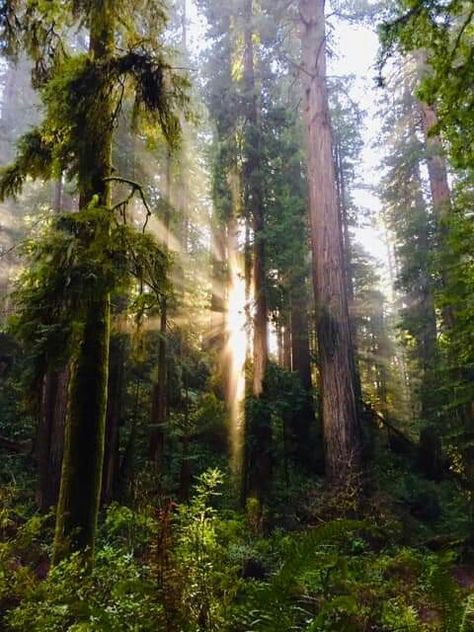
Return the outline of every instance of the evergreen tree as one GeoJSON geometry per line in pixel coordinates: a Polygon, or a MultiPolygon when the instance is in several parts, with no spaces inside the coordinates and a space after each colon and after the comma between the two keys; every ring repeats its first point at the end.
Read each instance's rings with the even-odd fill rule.
{"type": "MultiPolygon", "coordinates": [[[[139,14],[145,7],[122,5],[105,1],[72,2],[65,8],[52,3],[29,10],[22,3],[4,6],[2,25],[6,52],[14,56],[23,45],[35,61],[34,77],[45,106],[45,117],[42,123],[21,140],[15,163],[4,172],[1,184],[2,196],[19,193],[27,177],[50,179],[60,170],[77,179],[80,213],[71,226],[78,248],[90,256],[91,275],[79,301],[80,332],[75,350],[70,390],[54,556],[56,561],[72,550],[93,551],[100,495],[103,462],[110,331],[110,293],[113,286],[111,248],[114,214],[111,199],[111,182],[121,178],[112,174],[112,146],[115,121],[122,104],[123,92],[116,89],[122,85],[135,92],[135,120],[147,116],[157,121],[170,143],[178,136],[179,123],[173,110],[175,102],[182,102],[182,80],[173,75],[155,41],[165,19],[160,6],[146,3],[150,11],[148,33],[140,34],[139,14]],[[89,52],[73,56],[67,51],[65,38],[68,25],[77,20],[82,20],[88,30],[89,52]],[[120,52],[119,31],[130,47],[126,53],[120,52]],[[50,21],[57,27],[51,30],[50,21]]],[[[61,290],[67,297],[67,286],[61,290]]],[[[132,182],[133,191],[138,187],[132,182]]]]}

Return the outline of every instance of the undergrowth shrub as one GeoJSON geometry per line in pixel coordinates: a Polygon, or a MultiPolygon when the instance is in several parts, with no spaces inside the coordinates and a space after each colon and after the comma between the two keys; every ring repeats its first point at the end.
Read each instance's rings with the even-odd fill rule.
{"type": "Polygon", "coordinates": [[[86,569],[80,556],[75,554],[52,569],[48,576],[43,582],[36,586],[20,606],[11,612],[8,618],[8,629],[20,632],[74,632],[111,631],[121,630],[133,632],[154,632],[160,629],[159,623],[162,618],[162,607],[155,598],[156,591],[149,568],[142,563],[138,564],[129,553],[106,546],[97,552],[96,562],[92,572],[86,569]]]}

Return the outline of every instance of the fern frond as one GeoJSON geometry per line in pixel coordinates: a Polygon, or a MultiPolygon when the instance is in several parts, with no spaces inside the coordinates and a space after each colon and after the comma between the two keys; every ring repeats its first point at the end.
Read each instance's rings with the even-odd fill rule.
{"type": "Polygon", "coordinates": [[[474,632],[474,593],[468,596],[461,623],[460,632],[474,632]]]}

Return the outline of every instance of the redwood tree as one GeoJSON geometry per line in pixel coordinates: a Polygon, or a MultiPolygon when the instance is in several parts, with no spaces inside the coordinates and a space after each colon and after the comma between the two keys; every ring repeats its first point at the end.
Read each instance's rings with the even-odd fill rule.
{"type": "Polygon", "coordinates": [[[353,368],[353,353],[344,270],[343,240],[341,236],[341,225],[333,160],[333,151],[326,76],[326,43],[325,0],[300,0],[299,6],[301,20],[302,60],[304,87],[304,112],[307,152],[307,167],[309,194],[309,205],[313,259],[313,278],[316,307],[318,345],[318,357],[326,469],[329,479],[335,483],[346,484],[360,468],[361,450],[361,435],[358,417],[353,368]]]}

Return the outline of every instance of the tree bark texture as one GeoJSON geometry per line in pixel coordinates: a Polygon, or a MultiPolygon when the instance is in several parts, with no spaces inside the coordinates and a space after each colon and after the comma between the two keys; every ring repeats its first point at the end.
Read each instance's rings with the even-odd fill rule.
{"type": "Polygon", "coordinates": [[[305,83],[304,117],[306,134],[310,221],[313,258],[313,277],[316,308],[320,389],[327,477],[335,484],[347,484],[360,469],[361,459],[361,442],[353,370],[353,353],[344,270],[344,256],[342,247],[341,226],[334,169],[331,128],[326,80],[326,44],[324,0],[300,0],[303,78],[305,83]]]}
{"type": "Polygon", "coordinates": [[[67,409],[67,394],[69,379],[69,369],[56,370],[49,370],[43,378],[39,425],[38,429],[36,454],[38,470],[38,480],[37,501],[41,512],[48,512],[58,501],[64,444],[64,434],[67,409]]]}

